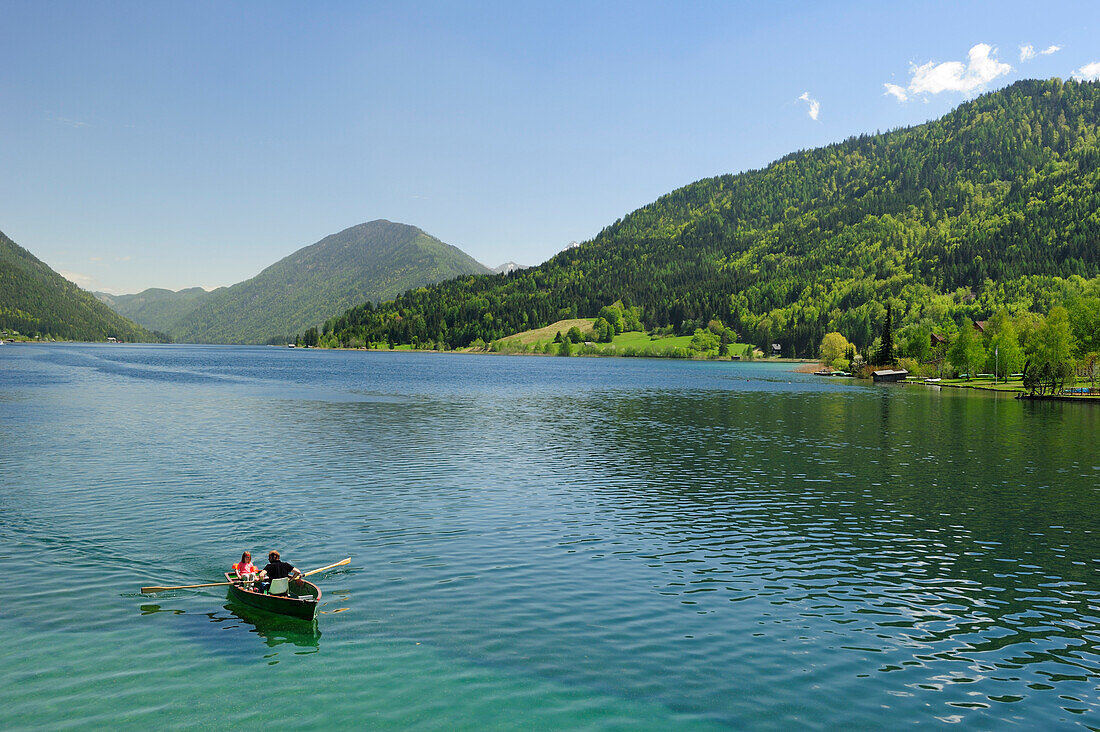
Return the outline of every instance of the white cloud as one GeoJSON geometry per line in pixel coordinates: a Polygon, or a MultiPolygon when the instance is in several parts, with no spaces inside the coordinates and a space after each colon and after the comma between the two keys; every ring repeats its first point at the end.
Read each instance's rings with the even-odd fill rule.
{"type": "Polygon", "coordinates": [[[89,290],[93,289],[95,283],[95,279],[88,275],[80,273],[63,270],[59,270],[58,273],[71,282],[84,289],[89,290]]]}
{"type": "Polygon", "coordinates": [[[892,95],[902,102],[907,101],[908,95],[904,87],[890,83],[884,83],[885,93],[884,95],[892,95]]]}
{"type": "Polygon", "coordinates": [[[808,113],[811,119],[816,120],[818,119],[820,110],[820,105],[818,101],[810,97],[808,92],[805,92],[797,98],[801,101],[804,101],[808,103],[808,113]]]}
{"type": "Polygon", "coordinates": [[[968,54],[968,61],[965,65],[961,62],[954,61],[941,63],[930,62],[912,69],[912,77],[909,88],[911,92],[936,94],[946,91],[955,91],[969,93],[980,89],[993,80],[1010,72],[1012,68],[1009,64],[997,61],[993,56],[995,50],[987,44],[981,43],[971,48],[968,54]]]}
{"type": "Polygon", "coordinates": [[[1073,75],[1074,78],[1081,81],[1096,81],[1100,80],[1100,61],[1096,61],[1084,65],[1078,69],[1074,70],[1073,75]]]}
{"type": "Polygon", "coordinates": [[[969,50],[967,62],[953,61],[938,63],[931,61],[922,65],[911,65],[911,80],[906,89],[894,84],[885,84],[886,94],[892,95],[900,101],[906,101],[910,96],[936,94],[948,91],[960,92],[967,94],[981,90],[991,81],[1012,71],[1011,65],[995,59],[996,49],[986,43],[978,43],[969,50]]]}
{"type": "Polygon", "coordinates": [[[1019,58],[1021,62],[1025,62],[1035,58],[1038,55],[1042,55],[1049,56],[1061,50],[1061,46],[1052,44],[1045,49],[1037,52],[1032,44],[1026,44],[1019,46],[1020,54],[1019,58]]]}

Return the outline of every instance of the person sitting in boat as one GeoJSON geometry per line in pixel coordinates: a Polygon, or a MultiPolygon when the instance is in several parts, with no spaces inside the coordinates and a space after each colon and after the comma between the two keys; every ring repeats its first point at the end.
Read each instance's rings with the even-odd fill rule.
{"type": "Polygon", "coordinates": [[[232,565],[232,569],[239,577],[247,582],[253,581],[260,570],[252,563],[251,553],[248,551],[244,551],[241,558],[241,561],[232,565]]]}
{"type": "MultiPolygon", "coordinates": [[[[276,550],[271,550],[268,556],[269,562],[260,573],[260,579],[265,581],[261,587],[261,591],[267,591],[271,584],[271,580],[286,578],[290,577],[296,579],[300,579],[303,575],[299,570],[290,564],[281,560],[280,553],[276,550]]],[[[284,592],[278,594],[285,594],[285,589],[284,592]]]]}

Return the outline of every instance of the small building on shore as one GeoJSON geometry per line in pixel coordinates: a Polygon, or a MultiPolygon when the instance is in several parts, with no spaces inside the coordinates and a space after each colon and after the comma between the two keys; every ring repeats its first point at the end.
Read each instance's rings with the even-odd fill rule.
{"type": "Polygon", "coordinates": [[[904,381],[908,375],[908,371],[903,369],[881,369],[872,372],[873,382],[895,382],[904,381]]]}

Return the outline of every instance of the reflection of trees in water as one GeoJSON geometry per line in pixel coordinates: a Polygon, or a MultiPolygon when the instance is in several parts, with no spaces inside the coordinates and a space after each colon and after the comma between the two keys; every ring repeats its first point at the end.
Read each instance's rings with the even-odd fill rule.
{"type": "Polygon", "coordinates": [[[1089,628],[1062,628],[1056,641],[1042,619],[1061,625],[1086,608],[1088,588],[1095,588],[1091,523],[1100,510],[1093,472],[1100,459],[1095,446],[1077,439],[1096,430],[1096,413],[1052,404],[1025,404],[998,396],[881,386],[881,393],[712,393],[687,397],[675,393],[574,402],[589,428],[572,452],[594,454],[585,487],[604,506],[605,521],[643,535],[650,562],[661,561],[670,580],[664,591],[686,593],[707,585],[741,596],[771,597],[774,604],[804,604],[811,615],[846,614],[853,605],[871,621],[864,629],[904,626],[908,642],[952,646],[1009,656],[1004,647],[1018,643],[1040,643],[1046,647],[1013,657],[1019,663],[1055,660],[1078,666],[1072,656],[1096,643],[1088,640],[1089,628]],[[996,622],[1003,630],[988,637],[978,636],[996,622]]]}
{"type": "MultiPolygon", "coordinates": [[[[1051,526],[1077,527],[1100,512],[1100,498],[1085,472],[1098,462],[1097,448],[1076,438],[1098,428],[1096,413],[1052,404],[1025,404],[1005,398],[881,386],[881,399],[848,393],[761,395],[711,393],[707,399],[684,399],[674,394],[608,400],[602,405],[586,402],[587,409],[605,414],[587,420],[592,451],[603,455],[588,465],[608,474],[612,489],[616,475],[633,477],[632,501],[641,507],[668,499],[691,498],[713,504],[735,526],[747,504],[774,499],[770,519],[796,528],[830,519],[847,529],[866,528],[872,537],[888,515],[891,531],[915,534],[940,529],[938,540],[968,552],[975,542],[999,542],[1009,557],[1031,552],[1067,576],[1092,573],[1075,565],[1067,553],[1080,539],[1051,526]]],[[[674,529],[689,532],[694,513],[674,529]]],[[[598,496],[604,480],[590,482],[598,496]]]]}

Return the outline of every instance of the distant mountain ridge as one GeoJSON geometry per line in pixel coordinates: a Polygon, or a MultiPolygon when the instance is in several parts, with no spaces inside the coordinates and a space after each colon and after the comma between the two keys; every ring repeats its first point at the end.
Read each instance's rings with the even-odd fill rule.
{"type": "Polygon", "coordinates": [[[530,268],[530,265],[522,265],[512,261],[509,261],[495,267],[491,268],[491,272],[495,274],[505,274],[530,268]]]}
{"type": "Polygon", "coordinates": [[[0,232],[0,330],[15,331],[25,335],[36,335],[68,340],[103,341],[110,337],[123,341],[158,341],[157,336],[113,311],[88,292],[81,289],[0,232]]]}
{"type": "Polygon", "coordinates": [[[176,291],[160,288],[150,288],[140,293],[127,295],[114,295],[102,292],[93,293],[97,299],[121,315],[142,325],[147,328],[167,333],[172,326],[203,303],[207,298],[225,288],[208,291],[200,287],[193,287],[176,291]]]}
{"type": "Polygon", "coordinates": [[[445,243],[414,226],[380,219],[350,227],[297,251],[264,269],[251,279],[204,294],[196,288],[176,292],[154,289],[133,295],[108,296],[104,299],[122,312],[132,313],[136,321],[157,326],[177,341],[204,343],[266,343],[285,338],[322,322],[361,302],[391,299],[408,290],[470,274],[488,274],[490,270],[459,249],[445,243]]]}

